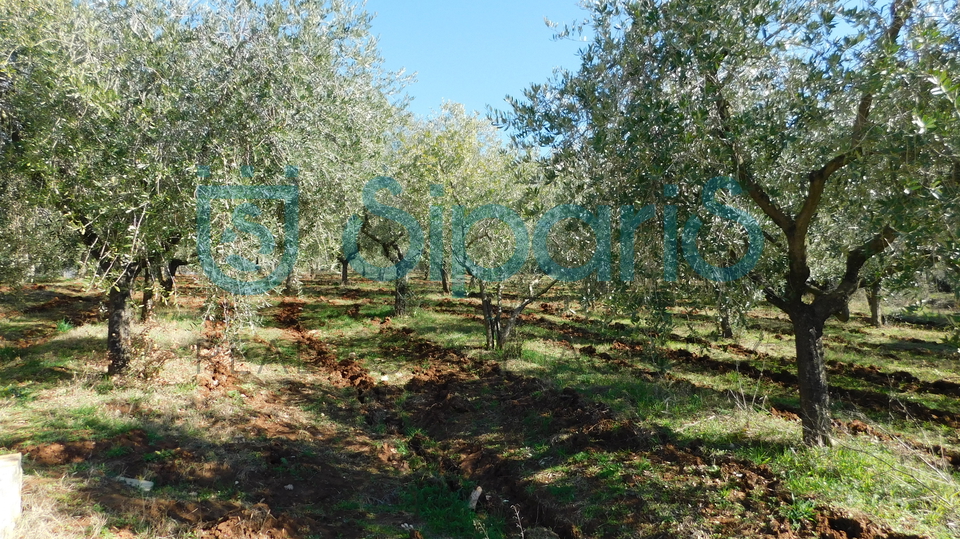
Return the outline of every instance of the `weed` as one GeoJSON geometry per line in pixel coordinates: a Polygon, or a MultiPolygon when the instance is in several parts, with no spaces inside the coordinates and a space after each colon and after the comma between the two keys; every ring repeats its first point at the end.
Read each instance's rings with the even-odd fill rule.
{"type": "Polygon", "coordinates": [[[789,521],[794,527],[798,527],[807,522],[813,522],[817,514],[814,501],[807,499],[798,499],[794,498],[792,503],[788,506],[781,508],[781,515],[789,521]]]}
{"type": "Polygon", "coordinates": [[[143,460],[146,462],[162,462],[170,459],[174,457],[176,451],[169,449],[164,450],[160,450],[150,453],[143,455],[143,460]]]}
{"type": "Polygon", "coordinates": [[[74,328],[73,324],[69,322],[69,321],[65,319],[60,319],[56,324],[56,330],[60,333],[64,333],[68,332],[74,328]]]}
{"type": "Polygon", "coordinates": [[[746,457],[752,461],[759,465],[767,464],[773,460],[773,457],[770,451],[762,444],[758,444],[756,445],[749,445],[746,449],[746,457]]]}
{"type": "MultiPolygon", "coordinates": [[[[127,446],[123,446],[120,445],[112,447],[103,454],[108,458],[118,458],[130,453],[132,450],[127,446]]],[[[144,460],[147,460],[145,455],[144,460]]]]}
{"type": "MultiPolygon", "coordinates": [[[[556,512],[597,537],[690,536],[690,528],[710,521],[696,509],[712,507],[729,516],[756,520],[755,510],[771,501],[762,489],[746,489],[731,480],[731,466],[705,455],[730,456],[766,466],[796,498],[770,512],[800,528],[816,516],[815,507],[828,506],[873,516],[874,522],[936,539],[950,538],[950,525],[957,521],[960,487],[937,457],[918,450],[919,444],[957,450],[953,430],[940,423],[940,436],[930,435],[931,426],[876,417],[876,427],[898,443],[840,434],[833,450],[800,449],[800,424],[766,412],[764,398],[781,410],[797,408],[796,388],[734,368],[735,363],[768,372],[791,372],[794,349],[788,321],[768,308],[750,311],[736,342],[708,342],[715,318],[701,310],[685,316],[684,327],[670,320],[684,309],[662,292],[637,308],[643,315],[633,327],[626,315],[601,317],[608,326],[578,317],[532,316],[517,335],[523,351],[502,366],[512,373],[502,381],[524,389],[512,395],[490,377],[478,385],[457,380],[455,388],[474,409],[447,422],[425,419],[422,410],[434,395],[389,377],[387,399],[380,403],[401,417],[406,436],[388,436],[385,422],[364,423],[355,390],[327,384],[323,366],[298,348],[287,325],[277,328],[266,309],[266,328],[245,323],[242,311],[256,308],[227,301],[209,314],[230,325],[221,337],[245,352],[247,369],[259,367],[256,380],[209,395],[198,385],[191,346],[202,340],[198,296],[190,309],[158,311],[150,332],[151,345],[174,354],[153,376],[165,383],[136,384],[85,375],[102,360],[104,325],[88,324],[23,348],[8,345],[34,334],[48,336],[53,320],[0,318],[0,333],[8,347],[0,347],[0,447],[105,440],[132,428],[145,430],[151,449],[107,444],[91,463],[33,468],[34,487],[46,480],[41,499],[32,498],[33,518],[73,521],[82,514],[85,528],[29,537],[99,537],[104,536],[190,537],[181,522],[174,531],[145,513],[123,514],[111,509],[95,510],[78,496],[104,473],[148,463],[189,467],[213,464],[234,470],[239,481],[217,481],[213,489],[191,484],[189,499],[256,502],[262,497],[250,488],[265,472],[287,484],[286,475],[309,482],[339,468],[352,479],[367,473],[375,480],[348,499],[302,507],[296,516],[311,515],[363,527],[365,537],[401,537],[392,522],[413,521],[426,537],[536,537],[536,529],[517,530],[510,501],[466,507],[474,486],[457,471],[460,447],[496,452],[517,475],[517,485],[532,497],[550,502],[556,512]],[[276,441],[268,434],[251,435],[249,410],[259,406],[279,422],[323,438],[323,445],[299,435],[267,463],[268,446],[276,441]],[[704,465],[678,467],[655,457],[663,442],[685,448],[695,441],[703,447],[704,465]],[[369,449],[379,443],[390,443],[410,468],[386,470],[369,449]],[[575,408],[560,409],[556,397],[563,387],[576,391],[575,408]],[[673,352],[696,347],[714,362],[694,362],[673,352]],[[137,402],[138,412],[105,413],[104,405],[137,402]],[[174,444],[190,448],[204,463],[181,457],[174,444]],[[656,528],[635,516],[640,501],[656,528]],[[645,432],[658,433],[649,441],[634,439],[645,432]],[[286,384],[293,371],[303,384],[286,384]],[[313,462],[331,460],[321,471],[313,462]]],[[[434,295],[412,316],[390,323],[404,332],[385,331],[367,319],[390,315],[390,290],[360,282],[354,298],[313,301],[323,287],[308,283],[301,323],[311,337],[327,342],[340,358],[355,351],[368,368],[385,373],[437,365],[433,353],[417,353],[408,341],[410,334],[473,359],[491,360],[496,354],[482,350],[482,328],[471,318],[476,302],[443,300],[441,312],[433,311],[434,295]]],[[[824,334],[831,365],[867,366],[882,373],[908,372],[928,386],[935,381],[960,382],[952,357],[957,346],[948,327],[889,326],[874,330],[853,320],[844,326],[828,325],[824,334]]],[[[834,387],[878,392],[951,412],[960,408],[955,396],[831,372],[834,387]]],[[[181,499],[187,484],[177,485],[162,495],[181,499]]],[[[509,492],[490,485],[489,496],[511,497],[509,492]]]]}
{"type": "Polygon", "coordinates": [[[463,483],[457,486],[461,487],[453,490],[448,482],[439,477],[430,476],[400,492],[400,505],[404,510],[411,511],[424,521],[431,530],[440,535],[468,538],[467,537],[496,539],[504,537],[505,521],[492,515],[478,514],[469,508],[466,501],[468,494],[474,490],[475,485],[463,483]],[[481,524],[478,530],[477,521],[481,524]]]}

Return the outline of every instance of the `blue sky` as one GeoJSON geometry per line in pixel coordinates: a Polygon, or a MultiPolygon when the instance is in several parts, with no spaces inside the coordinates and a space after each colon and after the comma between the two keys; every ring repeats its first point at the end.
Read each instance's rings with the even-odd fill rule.
{"type": "Polygon", "coordinates": [[[388,70],[406,69],[407,74],[417,72],[416,81],[405,89],[414,98],[409,109],[423,117],[439,109],[443,100],[463,103],[467,109],[485,113],[487,104],[498,109],[506,109],[505,95],[519,96],[532,83],[545,82],[557,66],[575,69],[579,64],[578,50],[585,44],[567,40],[552,40],[555,30],[545,26],[544,17],[562,24],[583,18],[587,12],[579,8],[577,0],[367,0],[366,11],[377,14],[372,23],[372,34],[379,36],[379,48],[388,70]]]}

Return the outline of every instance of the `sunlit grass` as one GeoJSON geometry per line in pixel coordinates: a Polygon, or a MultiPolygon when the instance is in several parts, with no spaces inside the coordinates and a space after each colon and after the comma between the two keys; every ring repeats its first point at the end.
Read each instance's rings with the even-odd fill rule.
{"type": "MultiPolygon", "coordinates": [[[[385,403],[405,422],[404,404],[423,396],[404,388],[416,368],[430,366],[430,360],[407,352],[409,340],[424,340],[481,362],[496,361],[507,374],[538,378],[537,400],[571,387],[585,400],[607,409],[615,425],[632,422],[640,428],[672,433],[673,443],[698,445],[708,452],[772,467],[795,498],[781,513],[801,523],[814,505],[853,510],[906,531],[946,539],[957,522],[958,482],[926,453],[896,441],[898,434],[929,446],[957,447],[956,433],[942,425],[916,422],[892,412],[866,414],[835,400],[837,418],[865,420],[891,437],[887,442],[839,433],[833,450],[802,449],[799,423],[769,416],[770,407],[798,407],[796,389],[734,372],[720,373],[691,361],[675,361],[662,377],[647,357],[612,346],[614,341],[639,342],[639,329],[616,317],[584,323],[542,312],[537,303],[526,311],[540,317],[522,322],[517,331],[517,354],[483,350],[484,336],[476,299],[457,300],[426,290],[412,316],[391,318],[391,289],[361,281],[341,292],[361,298],[340,297],[340,289],[324,284],[310,284],[324,299],[306,295],[301,322],[308,336],[325,344],[337,361],[355,356],[375,380],[398,389],[385,403]],[[566,329],[583,330],[584,336],[567,336],[566,329]]],[[[190,438],[191,450],[246,475],[269,465],[254,452],[230,452],[238,440],[266,447],[270,442],[250,427],[251,417],[291,426],[296,440],[358,467],[383,444],[390,443],[405,455],[409,469],[387,473],[391,492],[378,502],[347,491],[340,507],[304,507],[319,516],[350,508],[372,536],[406,537],[389,515],[403,515],[430,536],[505,537],[512,530],[509,515],[466,512],[464,499],[475,485],[413,452],[408,443],[417,434],[426,450],[455,460],[458,441],[431,439],[406,422],[400,433],[389,433],[382,419],[366,419],[371,405],[359,402],[355,387],[335,387],[308,364],[308,351],[272,320],[273,306],[262,311],[264,326],[240,332],[239,355],[229,366],[248,375],[231,391],[204,393],[198,381],[205,367],[193,348],[202,339],[196,308],[158,307],[152,325],[134,327],[162,349],[175,352],[160,372],[161,383],[104,377],[106,323],[80,325],[58,332],[54,321],[45,321],[45,339],[31,346],[0,345],[0,448],[13,449],[55,441],[107,440],[141,428],[156,440],[190,438]],[[301,384],[311,392],[288,403],[276,404],[290,383],[301,384]],[[326,435],[319,443],[310,432],[326,435]]],[[[537,498],[557,504],[575,522],[592,526],[596,536],[627,537],[639,533],[630,501],[641,497],[649,514],[663,520],[658,533],[708,533],[712,524],[702,520],[686,502],[696,499],[743,518],[751,518],[730,485],[711,486],[721,475],[710,462],[679,479],[676,465],[653,464],[648,457],[661,449],[608,451],[598,446],[566,453],[564,442],[574,431],[557,438],[553,419],[541,410],[516,412],[488,396],[488,387],[464,400],[469,413],[449,420],[464,423],[457,436],[517,463],[524,483],[537,498]],[[504,432],[506,423],[522,425],[522,432],[504,432]]],[[[859,318],[845,324],[830,320],[826,336],[827,360],[910,373],[924,381],[960,380],[954,365],[940,357],[942,331],[903,326],[869,327],[859,318]]],[[[666,346],[728,363],[793,373],[793,340],[783,314],[760,308],[734,339],[718,340],[710,311],[684,318],[678,308],[674,337],[666,346]],[[734,344],[772,356],[767,358],[722,347],[734,344]]],[[[96,473],[120,473],[105,463],[98,469],[70,469],[77,480],[54,487],[42,469],[35,472],[42,497],[31,502],[56,514],[84,513],[87,529],[63,531],[65,538],[108,533],[125,526],[148,538],[183,536],[185,529],[94,508],[77,509],[76,491],[96,485],[96,473]]],[[[834,387],[867,390],[958,413],[959,400],[946,395],[901,391],[849,376],[830,376],[834,387]]],[[[156,491],[164,496],[257,502],[239,486],[197,487],[195,496],[175,485],[162,485],[156,491]]],[[[8,341],[42,325],[28,317],[0,320],[0,332],[8,341]]],[[[169,448],[147,452],[157,463],[172,456],[169,448]]],[[[296,469],[283,464],[278,474],[296,469]]]]}

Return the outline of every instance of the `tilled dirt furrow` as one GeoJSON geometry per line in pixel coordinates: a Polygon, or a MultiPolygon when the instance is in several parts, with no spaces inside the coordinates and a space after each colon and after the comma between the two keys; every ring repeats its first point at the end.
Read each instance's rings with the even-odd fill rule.
{"type": "MultiPolygon", "coordinates": [[[[945,380],[940,380],[932,382],[923,381],[911,373],[901,370],[892,372],[883,370],[875,365],[867,365],[851,364],[829,359],[826,363],[827,372],[832,375],[839,375],[858,379],[880,387],[888,387],[901,392],[927,393],[960,398],[960,384],[945,380]]],[[[717,345],[711,343],[711,348],[718,349],[745,357],[759,360],[782,366],[792,366],[796,362],[791,358],[770,355],[738,345],[717,345]]]]}
{"type": "MultiPolygon", "coordinates": [[[[878,386],[889,387],[901,392],[915,392],[941,395],[960,398],[960,383],[942,380],[931,382],[923,381],[906,371],[886,372],[875,366],[852,365],[837,361],[827,361],[827,372],[834,375],[842,375],[860,379],[878,386]]],[[[586,339],[596,343],[606,343],[625,350],[642,350],[644,343],[618,337],[613,337],[594,331],[557,323],[541,315],[530,313],[521,316],[521,321],[537,325],[555,331],[568,337],[586,339]]],[[[700,337],[671,334],[669,339],[736,354],[746,357],[767,361],[780,366],[789,366],[795,364],[791,358],[770,355],[736,344],[719,344],[700,337]]],[[[930,415],[918,408],[919,412],[907,411],[915,415],[924,416],[930,415]]],[[[947,416],[932,409],[932,414],[942,417],[947,416]]],[[[775,379],[782,376],[774,371],[771,375],[775,379]]]]}
{"type": "MultiPolygon", "coordinates": [[[[880,432],[859,420],[848,421],[834,420],[835,427],[852,434],[868,434],[884,440],[891,440],[895,439],[913,449],[924,452],[960,471],[960,451],[944,447],[938,444],[927,444],[901,436],[894,437],[880,432]]],[[[688,352],[680,351],[677,355],[683,361],[689,361],[721,373],[736,371],[755,379],[762,378],[786,387],[796,387],[796,377],[790,373],[762,371],[750,365],[736,364],[715,360],[706,356],[694,356],[688,352]]],[[[581,352],[601,358],[624,369],[633,371],[641,379],[652,382],[655,378],[655,371],[631,363],[621,358],[617,358],[605,353],[599,353],[592,346],[581,348],[581,352]]],[[[770,411],[779,417],[799,421],[799,410],[790,408],[783,405],[779,405],[770,411]]],[[[832,395],[845,397],[850,401],[855,401],[859,396],[842,389],[833,389],[832,395]]],[[[872,397],[867,397],[873,405],[864,407],[879,411],[889,411],[890,407],[880,407],[872,397]]],[[[666,372],[665,377],[676,382],[689,383],[686,380],[666,372]]],[[[914,413],[919,410],[906,408],[899,411],[916,417],[914,413]]],[[[930,409],[918,404],[920,413],[931,413],[930,409]]],[[[897,405],[904,405],[898,401],[897,405]]]]}
{"type": "MultiPolygon", "coordinates": [[[[401,347],[405,356],[415,351],[439,360],[441,364],[419,372],[403,389],[412,395],[405,399],[402,411],[410,424],[425,433],[413,438],[409,446],[414,453],[444,470],[477,482],[483,487],[488,510],[504,512],[504,499],[518,508],[525,526],[546,526],[563,538],[588,537],[599,524],[594,522],[581,523],[582,529],[570,518],[571,508],[552,500],[526,478],[541,466],[529,460],[504,459],[496,448],[472,433],[469,416],[479,402],[496,403],[501,421],[498,426],[502,436],[522,436],[527,425],[517,419],[536,411],[549,419],[549,429],[543,435],[567,455],[585,451],[614,453],[624,451],[683,470],[690,467],[694,476],[708,463],[721,466],[727,478],[736,478],[744,492],[764,491],[762,496],[751,496],[758,514],[778,514],[776,510],[793,499],[768,467],[727,455],[713,455],[700,443],[683,448],[671,433],[650,431],[630,422],[618,422],[604,405],[591,401],[572,388],[556,391],[534,378],[501,372],[498,368],[484,367],[465,360],[459,353],[439,346],[425,339],[410,334],[409,345],[401,347]],[[441,449],[426,449],[427,440],[440,441],[441,449]]],[[[871,522],[847,518],[830,508],[819,508],[815,527],[793,531],[784,519],[772,517],[752,531],[781,537],[849,537],[907,539],[871,522]],[[849,526],[857,527],[859,535],[847,535],[849,526]]],[[[742,533],[747,523],[732,520],[724,524],[732,534],[742,533]]],[[[386,414],[395,416],[399,411],[391,399],[382,399],[386,414]]],[[[635,503],[638,515],[643,513],[643,500],[632,502],[619,499],[618,503],[635,503]]]]}
{"type": "MultiPolygon", "coordinates": [[[[832,387],[830,391],[833,398],[854,404],[863,409],[895,414],[901,417],[942,424],[955,429],[960,428],[960,414],[929,407],[920,403],[895,399],[885,394],[873,391],[849,388],[832,387]]],[[[737,372],[753,379],[770,381],[785,387],[796,388],[798,382],[795,374],[783,371],[763,370],[748,363],[732,363],[716,360],[707,356],[694,354],[684,350],[679,350],[669,354],[672,360],[722,373],[737,372]]]]}

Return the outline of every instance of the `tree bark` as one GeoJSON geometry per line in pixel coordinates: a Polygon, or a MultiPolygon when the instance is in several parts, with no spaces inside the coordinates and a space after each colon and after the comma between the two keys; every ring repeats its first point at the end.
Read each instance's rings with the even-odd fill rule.
{"type": "Polygon", "coordinates": [[[404,275],[403,277],[396,279],[395,284],[394,316],[400,317],[405,315],[408,310],[408,301],[410,293],[409,280],[408,275],[404,275]]]}
{"type": "Polygon", "coordinates": [[[873,327],[881,327],[884,325],[884,321],[881,309],[881,284],[879,280],[867,288],[867,296],[870,309],[870,322],[873,327]]]}
{"type": "Polygon", "coordinates": [[[154,304],[154,278],[153,267],[152,265],[144,271],[143,278],[143,282],[144,284],[140,317],[141,322],[147,322],[152,316],[154,304]]]}
{"type": "Polygon", "coordinates": [[[803,306],[790,314],[794,330],[797,361],[803,435],[804,444],[812,446],[832,446],[831,434],[832,430],[829,396],[822,339],[824,322],[809,306],[803,306]]]}
{"type": "Polygon", "coordinates": [[[169,294],[172,293],[175,282],[176,273],[179,267],[187,264],[187,261],[179,259],[172,259],[167,263],[166,270],[166,276],[160,275],[160,282],[165,294],[169,294]]]}
{"type": "Polygon", "coordinates": [[[340,286],[347,286],[349,283],[348,272],[349,262],[344,258],[339,258],[340,270],[340,286]]]}
{"type": "Polygon", "coordinates": [[[734,334],[729,311],[727,309],[721,308],[720,311],[720,333],[721,337],[726,339],[733,338],[734,334]]]}
{"type": "Polygon", "coordinates": [[[511,316],[507,318],[506,323],[500,322],[498,329],[499,334],[498,337],[498,348],[502,350],[506,343],[510,341],[520,313],[519,311],[515,311],[511,316]]]}
{"type": "Polygon", "coordinates": [[[297,295],[300,291],[300,284],[293,271],[291,271],[287,276],[285,280],[284,288],[282,293],[286,296],[293,296],[297,295]]]}
{"type": "Polygon", "coordinates": [[[128,269],[110,289],[108,293],[108,326],[107,345],[110,364],[108,368],[108,375],[121,374],[127,367],[131,357],[130,341],[131,325],[131,315],[129,307],[129,302],[131,298],[131,288],[136,275],[136,270],[128,269]]]}
{"type": "Polygon", "coordinates": [[[445,263],[441,268],[441,279],[442,293],[448,296],[451,292],[449,276],[445,263]]]}
{"type": "Polygon", "coordinates": [[[491,297],[487,294],[486,283],[482,280],[478,279],[485,331],[486,343],[486,349],[490,350],[495,349],[502,349],[503,343],[501,339],[500,320],[500,305],[495,306],[491,297]]]}
{"type": "Polygon", "coordinates": [[[557,281],[553,281],[538,291],[535,287],[539,278],[529,285],[527,297],[512,309],[507,309],[509,316],[505,316],[503,305],[503,283],[497,283],[496,297],[492,298],[487,292],[486,283],[480,279],[475,279],[479,284],[483,314],[483,318],[486,334],[486,349],[502,350],[510,340],[522,312],[525,308],[552,288],[557,281]]]}

